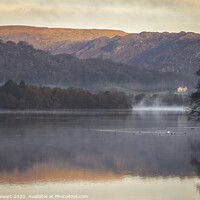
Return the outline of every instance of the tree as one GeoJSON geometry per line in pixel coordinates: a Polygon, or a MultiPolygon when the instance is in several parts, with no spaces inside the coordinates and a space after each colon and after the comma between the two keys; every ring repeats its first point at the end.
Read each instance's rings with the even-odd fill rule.
{"type": "Polygon", "coordinates": [[[24,89],[25,88],[25,84],[24,80],[21,80],[19,86],[24,89]]]}
{"type": "Polygon", "coordinates": [[[106,91],[105,93],[93,94],[89,91],[81,89],[74,88],[64,89],[58,88],[40,87],[32,85],[26,85],[23,80],[18,84],[9,79],[4,85],[0,87],[0,109],[52,109],[56,108],[63,109],[124,109],[131,108],[131,106],[126,95],[123,93],[117,91],[113,92],[106,91]]]}
{"type": "MultiPolygon", "coordinates": [[[[190,113],[191,117],[195,119],[200,120],[200,81],[199,79],[197,85],[196,89],[196,93],[195,91],[191,96],[191,102],[190,113]]],[[[200,69],[199,69],[196,74],[200,77],[200,69]]]]}

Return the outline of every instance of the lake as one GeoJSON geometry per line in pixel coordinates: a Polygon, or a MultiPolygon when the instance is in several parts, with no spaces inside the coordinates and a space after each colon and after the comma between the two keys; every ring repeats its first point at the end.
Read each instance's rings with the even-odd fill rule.
{"type": "Polygon", "coordinates": [[[0,199],[80,199],[103,200],[178,200],[195,200],[200,198],[200,123],[195,121],[188,120],[186,113],[181,109],[147,110],[139,110],[81,110],[25,111],[0,111],[0,199]]]}

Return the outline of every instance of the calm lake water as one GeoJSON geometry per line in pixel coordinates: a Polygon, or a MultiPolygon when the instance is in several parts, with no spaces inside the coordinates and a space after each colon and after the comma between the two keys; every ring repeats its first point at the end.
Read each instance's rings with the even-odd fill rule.
{"type": "Polygon", "coordinates": [[[63,111],[11,111],[0,111],[0,199],[20,199],[68,199],[112,200],[200,200],[200,122],[188,121],[186,114],[180,109],[177,111],[171,110],[160,111],[162,110],[153,111],[149,110],[143,111],[139,110],[135,111],[130,110],[74,111],[67,110],[63,111]]]}

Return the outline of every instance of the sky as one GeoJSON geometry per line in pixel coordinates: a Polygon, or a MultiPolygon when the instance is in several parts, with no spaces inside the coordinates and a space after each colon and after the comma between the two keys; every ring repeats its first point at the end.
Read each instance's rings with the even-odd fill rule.
{"type": "Polygon", "coordinates": [[[178,32],[183,31],[200,33],[200,0],[0,0],[0,25],[24,25],[44,27],[75,28],[88,29],[92,28],[101,29],[111,29],[122,30],[131,33],[136,33],[144,31],[163,32],[165,31],[170,32],[178,32]]]}

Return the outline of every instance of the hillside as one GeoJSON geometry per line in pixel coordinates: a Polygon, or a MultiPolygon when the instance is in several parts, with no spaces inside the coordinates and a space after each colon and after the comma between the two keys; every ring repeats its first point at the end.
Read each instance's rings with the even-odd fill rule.
{"type": "Polygon", "coordinates": [[[54,54],[66,52],[69,53],[75,53],[80,58],[97,58],[110,59],[116,62],[120,62],[128,64],[139,65],[145,68],[154,69],[165,72],[173,72],[192,75],[196,72],[200,63],[200,34],[180,32],[182,33],[150,33],[130,34],[126,36],[116,36],[112,38],[104,37],[98,38],[93,40],[86,43],[77,42],[75,43],[70,43],[62,42],[54,44],[47,49],[54,54]]]}
{"type": "Polygon", "coordinates": [[[139,34],[129,34],[121,31],[109,30],[85,29],[68,29],[44,28],[21,26],[2,26],[0,29],[0,38],[4,41],[12,40],[16,42],[25,41],[31,44],[36,48],[48,51],[53,54],[58,54],[62,53],[75,54],[80,58],[86,59],[89,58],[97,58],[110,59],[116,62],[121,62],[127,64],[139,65],[142,67],[149,69],[154,69],[165,72],[174,72],[185,75],[192,75],[197,71],[200,64],[200,34],[183,32],[177,33],[171,33],[165,32],[161,33],[155,32],[143,32],[139,34]]]}
{"type": "Polygon", "coordinates": [[[174,90],[180,85],[185,85],[193,87],[193,82],[190,78],[170,73],[163,73],[153,70],[145,70],[141,67],[115,63],[109,60],[91,59],[81,60],[74,56],[65,54],[52,55],[44,51],[35,49],[30,45],[24,42],[15,43],[11,41],[5,42],[7,43],[0,42],[0,83],[5,82],[10,79],[18,82],[22,80],[26,81],[27,83],[69,87],[70,86],[98,89],[114,86],[127,87],[134,90],[138,89],[165,90],[174,90]]]}
{"type": "Polygon", "coordinates": [[[37,48],[44,50],[49,46],[55,43],[62,41],[68,42],[85,41],[91,40],[104,36],[111,38],[117,35],[121,36],[128,35],[125,32],[116,30],[93,29],[76,29],[54,28],[39,27],[23,26],[0,26],[0,38],[4,41],[6,41],[10,40],[15,42],[24,41],[25,41],[37,48]]]}

